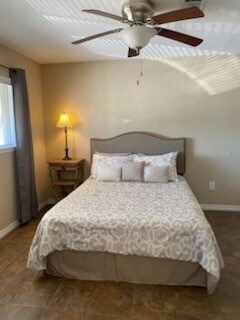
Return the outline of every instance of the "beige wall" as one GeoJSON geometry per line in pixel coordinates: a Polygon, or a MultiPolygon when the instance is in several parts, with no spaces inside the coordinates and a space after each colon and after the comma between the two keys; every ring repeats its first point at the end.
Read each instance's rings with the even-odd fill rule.
{"type": "Polygon", "coordinates": [[[0,166],[1,170],[0,175],[0,199],[1,197],[0,206],[0,231],[8,226],[12,223],[17,220],[17,207],[16,196],[15,179],[14,152],[8,152],[6,153],[0,153],[0,166]]]}
{"type": "MultiPolygon", "coordinates": [[[[29,98],[31,123],[34,148],[35,169],[37,189],[39,204],[47,199],[47,190],[48,180],[46,161],[44,126],[42,99],[41,74],[39,65],[31,60],[12,50],[0,44],[0,64],[10,67],[16,67],[25,69],[26,74],[29,98]]],[[[0,153],[0,231],[6,227],[17,219],[17,212],[15,204],[16,200],[15,195],[14,162],[12,153],[0,153]]]]}
{"type": "Polygon", "coordinates": [[[239,142],[240,132],[239,120],[240,116],[240,61],[239,57],[224,56],[212,58],[192,58],[164,59],[160,61],[145,61],[141,63],[136,61],[123,61],[42,65],[42,77],[45,121],[47,160],[63,155],[64,141],[63,131],[55,127],[60,113],[64,111],[70,114],[71,119],[75,121],[75,127],[69,131],[70,149],[70,156],[82,156],[89,160],[89,138],[94,137],[109,137],[125,132],[138,130],[155,132],[168,137],[187,137],[187,163],[186,176],[200,203],[211,204],[223,204],[240,205],[240,146],[239,142]],[[216,181],[216,191],[208,191],[208,181],[216,181]],[[137,70],[142,67],[143,74],[137,87],[137,70]],[[227,156],[226,152],[232,152],[232,157],[227,156]]]}

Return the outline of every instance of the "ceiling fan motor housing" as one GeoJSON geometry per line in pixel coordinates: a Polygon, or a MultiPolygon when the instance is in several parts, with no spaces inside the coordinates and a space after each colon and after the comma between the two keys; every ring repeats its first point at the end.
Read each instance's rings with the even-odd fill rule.
{"type": "Polygon", "coordinates": [[[122,30],[119,34],[119,35],[126,43],[131,49],[140,49],[146,46],[151,39],[151,38],[157,34],[157,31],[153,28],[141,25],[134,25],[130,27],[122,30]]]}
{"type": "Polygon", "coordinates": [[[122,15],[124,19],[131,21],[134,23],[141,24],[148,22],[153,16],[155,7],[152,1],[148,0],[129,0],[124,3],[122,7],[122,15]]]}

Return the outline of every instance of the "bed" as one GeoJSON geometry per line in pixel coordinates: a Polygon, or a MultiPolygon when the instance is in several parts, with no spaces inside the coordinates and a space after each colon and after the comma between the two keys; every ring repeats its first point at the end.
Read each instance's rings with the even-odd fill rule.
{"type": "Polygon", "coordinates": [[[153,284],[196,286],[207,287],[209,293],[213,293],[220,277],[220,271],[224,266],[221,254],[213,232],[183,175],[185,171],[185,139],[167,139],[155,134],[140,132],[134,132],[125,134],[109,139],[91,139],[91,157],[95,152],[114,153],[139,153],[152,155],[169,153],[174,151],[178,151],[177,164],[178,182],[172,182],[163,184],[149,183],[117,182],[103,182],[88,178],[82,185],[47,212],[39,224],[30,249],[28,266],[36,276],[40,276],[44,273],[62,277],[90,280],[106,280],[153,284]]]}

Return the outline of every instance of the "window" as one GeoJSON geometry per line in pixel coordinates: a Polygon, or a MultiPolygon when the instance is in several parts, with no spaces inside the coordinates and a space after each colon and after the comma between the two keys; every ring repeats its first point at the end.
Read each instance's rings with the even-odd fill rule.
{"type": "Polygon", "coordinates": [[[11,81],[9,78],[1,77],[0,75],[0,149],[10,148],[15,146],[15,128],[14,121],[13,100],[13,94],[12,90],[11,81]]]}

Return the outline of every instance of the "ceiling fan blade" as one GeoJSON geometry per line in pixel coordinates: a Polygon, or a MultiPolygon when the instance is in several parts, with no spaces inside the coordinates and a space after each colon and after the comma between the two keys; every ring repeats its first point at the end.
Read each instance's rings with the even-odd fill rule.
{"type": "Polygon", "coordinates": [[[195,18],[204,17],[204,13],[198,8],[194,6],[195,7],[186,8],[178,10],[165,13],[158,15],[153,17],[153,21],[158,24],[162,24],[177,21],[191,19],[195,18]]]}
{"type": "Polygon", "coordinates": [[[124,29],[120,28],[118,29],[116,29],[108,31],[90,36],[86,38],[80,39],[73,42],[71,43],[74,44],[80,44],[94,39],[102,37],[108,35],[115,33],[117,33],[121,31],[122,30],[124,29]]]}
{"type": "Polygon", "coordinates": [[[158,35],[161,36],[178,41],[192,46],[198,46],[204,40],[185,34],[181,33],[171,30],[160,28],[158,30],[158,35]]]}
{"type": "Polygon", "coordinates": [[[109,13],[97,10],[92,10],[92,9],[90,10],[82,10],[82,12],[84,12],[97,15],[101,16],[115,20],[122,22],[125,22],[125,19],[123,17],[119,16],[109,13]]]}
{"type": "Polygon", "coordinates": [[[135,49],[129,48],[128,55],[128,57],[134,57],[139,55],[140,54],[140,50],[139,49],[135,49]]]}

